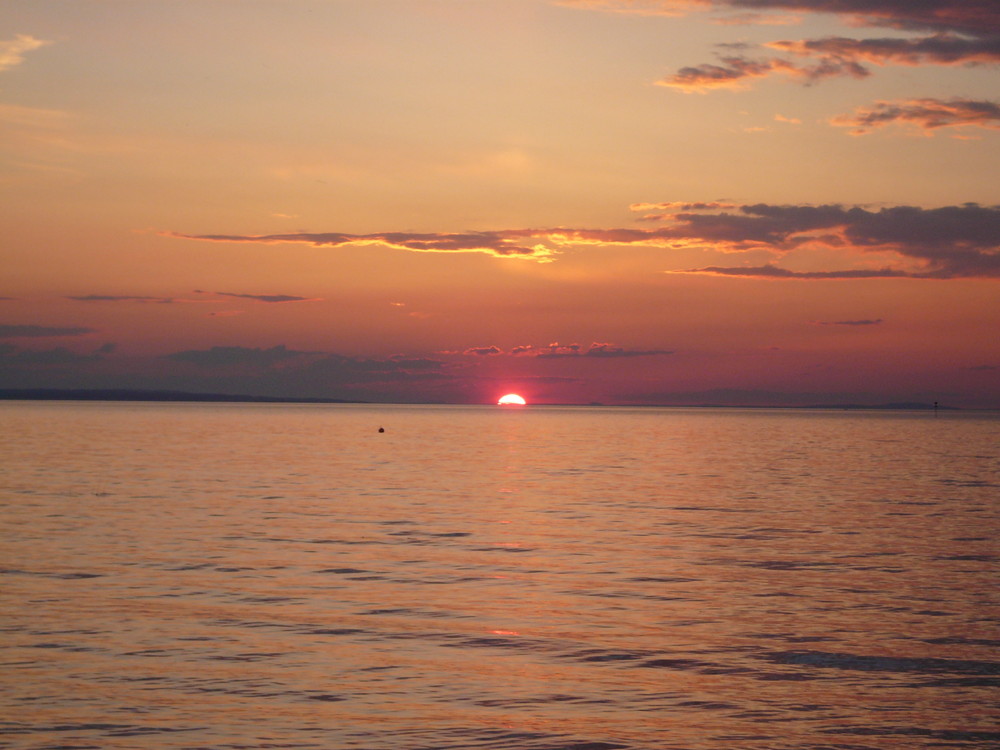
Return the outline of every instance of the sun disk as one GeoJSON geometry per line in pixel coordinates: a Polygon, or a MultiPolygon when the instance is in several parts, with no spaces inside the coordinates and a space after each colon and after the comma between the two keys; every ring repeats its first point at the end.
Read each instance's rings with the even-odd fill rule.
{"type": "Polygon", "coordinates": [[[497,404],[501,406],[510,405],[526,405],[525,399],[519,395],[511,393],[503,396],[498,400],[497,404]]]}

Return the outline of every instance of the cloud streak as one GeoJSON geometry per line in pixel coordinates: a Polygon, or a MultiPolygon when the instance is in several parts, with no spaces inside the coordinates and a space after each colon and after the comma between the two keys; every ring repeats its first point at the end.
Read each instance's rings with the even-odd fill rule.
{"type": "Polygon", "coordinates": [[[262,235],[191,235],[174,232],[162,232],[161,235],[184,239],[223,242],[288,243],[304,243],[316,246],[342,247],[378,245],[395,249],[426,253],[481,253],[501,258],[515,258],[542,261],[549,260],[554,250],[541,245],[525,246],[522,241],[538,236],[535,230],[511,230],[503,232],[422,233],[391,232],[362,235],[336,232],[326,233],[301,233],[262,235]]]}
{"type": "Polygon", "coordinates": [[[978,127],[992,129],[1000,129],[1000,104],[995,102],[957,98],[946,100],[931,98],[894,101],[880,101],[869,107],[859,107],[853,114],[834,117],[830,123],[836,126],[850,128],[851,135],[865,135],[879,128],[895,124],[912,126],[929,134],[940,128],[978,127]]]}

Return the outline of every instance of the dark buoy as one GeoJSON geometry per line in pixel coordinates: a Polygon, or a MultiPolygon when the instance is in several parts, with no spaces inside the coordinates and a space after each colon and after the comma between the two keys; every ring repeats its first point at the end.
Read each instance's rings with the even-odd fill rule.
{"type": "Polygon", "coordinates": [[[380,426],[378,429],[379,434],[380,433],[384,433],[385,432],[384,428],[380,426]]]}

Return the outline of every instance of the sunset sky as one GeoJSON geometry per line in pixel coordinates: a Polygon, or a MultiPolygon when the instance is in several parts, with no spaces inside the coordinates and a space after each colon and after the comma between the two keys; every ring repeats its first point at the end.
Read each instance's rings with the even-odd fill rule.
{"type": "Polygon", "coordinates": [[[534,403],[786,405],[915,401],[1000,409],[1000,5],[994,0],[6,0],[0,11],[0,388],[132,388],[378,401],[488,403],[511,391],[534,403]]]}

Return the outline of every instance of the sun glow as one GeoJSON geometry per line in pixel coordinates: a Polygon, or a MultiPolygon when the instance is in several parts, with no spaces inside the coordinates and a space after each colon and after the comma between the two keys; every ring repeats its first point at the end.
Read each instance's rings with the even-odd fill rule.
{"type": "Polygon", "coordinates": [[[498,400],[497,404],[501,406],[514,405],[526,405],[526,402],[524,398],[517,394],[511,393],[503,396],[498,400]]]}

